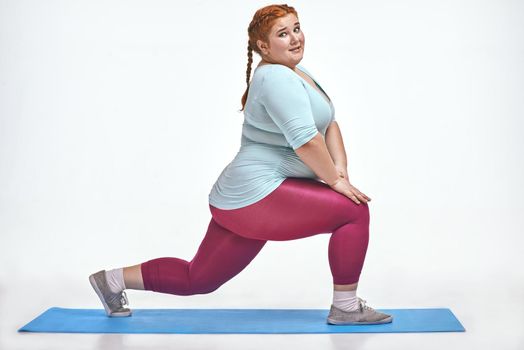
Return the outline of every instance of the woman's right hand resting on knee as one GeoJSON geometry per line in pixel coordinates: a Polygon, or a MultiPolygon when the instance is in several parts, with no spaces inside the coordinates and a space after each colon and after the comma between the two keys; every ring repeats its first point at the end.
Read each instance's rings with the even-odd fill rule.
{"type": "Polygon", "coordinates": [[[371,200],[369,197],[361,192],[349,182],[349,180],[341,175],[333,184],[329,185],[332,189],[346,196],[359,205],[361,200],[366,203],[371,200]]]}
{"type": "Polygon", "coordinates": [[[367,202],[371,200],[368,196],[362,193],[349,182],[346,166],[343,166],[334,162],[325,142],[323,135],[318,131],[317,134],[309,141],[303,145],[295,149],[296,153],[305,164],[323,181],[334,190],[346,196],[359,205],[360,201],[367,202]],[[338,173],[338,176],[334,183],[330,184],[332,180],[338,173]]]}

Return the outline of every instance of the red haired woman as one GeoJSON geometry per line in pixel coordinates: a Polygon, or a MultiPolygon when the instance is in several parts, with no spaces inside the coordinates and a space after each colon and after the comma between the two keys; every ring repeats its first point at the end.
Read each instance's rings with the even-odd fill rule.
{"type": "Polygon", "coordinates": [[[328,257],[333,280],[333,302],[326,322],[332,324],[378,324],[392,322],[392,316],[377,311],[366,305],[356,292],[368,245],[370,217],[368,203],[371,199],[351,184],[348,179],[346,154],[340,130],[335,120],[333,103],[312,75],[300,64],[305,50],[305,38],[300,26],[297,13],[293,7],[283,4],[267,6],[257,10],[248,28],[248,62],[246,78],[247,88],[241,100],[244,117],[240,149],[234,158],[223,170],[209,193],[209,207],[212,216],[205,235],[193,259],[189,262],[175,257],[164,257],[151,260],[132,266],[94,273],[88,278],[103,304],[108,316],[131,316],[131,310],[125,306],[128,302],[124,289],[138,289],[178,295],[189,295],[211,293],[240,272],[251,262],[268,240],[279,241],[299,239],[322,233],[331,233],[328,250],[328,257]],[[253,50],[262,58],[250,80],[253,50]]]}

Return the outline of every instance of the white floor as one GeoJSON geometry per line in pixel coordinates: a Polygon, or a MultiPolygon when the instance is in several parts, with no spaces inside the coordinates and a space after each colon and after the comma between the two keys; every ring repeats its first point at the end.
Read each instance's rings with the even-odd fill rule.
{"type": "MultiPolygon", "coordinates": [[[[84,270],[84,276],[68,281],[66,276],[59,276],[58,280],[50,281],[51,275],[36,277],[30,281],[23,276],[11,274],[12,281],[9,287],[2,278],[0,293],[0,350],[13,349],[160,349],[169,348],[192,349],[266,349],[270,346],[306,349],[436,349],[524,349],[524,342],[522,313],[524,309],[523,295],[510,271],[500,274],[497,279],[490,276],[485,280],[473,278],[463,280],[450,278],[448,286],[438,287],[442,280],[438,274],[431,280],[424,280],[412,272],[409,277],[414,283],[400,284],[373,291],[366,287],[369,283],[361,282],[360,295],[367,299],[369,304],[378,308],[425,307],[449,307],[465,327],[467,332],[445,333],[367,334],[235,335],[172,334],[168,335],[140,334],[71,334],[17,333],[17,329],[51,306],[90,308],[101,308],[87,281],[81,281],[87,274],[84,270]]],[[[274,289],[247,292],[243,284],[249,282],[250,274],[257,274],[258,266],[249,268],[212,294],[184,297],[132,290],[127,291],[131,306],[136,308],[233,307],[273,307],[322,308],[329,303],[329,288],[318,287],[307,290],[291,290],[292,283],[283,279],[281,298],[275,297],[274,289]],[[326,304],[322,303],[319,299],[326,299],[326,304]]]]}
{"type": "Polygon", "coordinates": [[[271,346],[306,349],[414,349],[422,348],[431,349],[522,349],[524,344],[523,331],[523,324],[520,313],[513,307],[517,305],[514,300],[505,299],[497,300],[485,295],[486,299],[491,300],[491,305],[481,308],[485,301],[480,292],[475,298],[467,300],[457,300],[450,306],[466,328],[466,333],[357,334],[255,335],[200,335],[172,334],[168,335],[104,334],[45,334],[29,333],[17,334],[15,329],[41,310],[36,304],[32,309],[28,307],[32,298],[27,291],[27,308],[15,312],[15,308],[3,308],[2,315],[12,315],[8,320],[3,316],[1,349],[151,349],[172,348],[195,349],[266,349],[271,346]]]}

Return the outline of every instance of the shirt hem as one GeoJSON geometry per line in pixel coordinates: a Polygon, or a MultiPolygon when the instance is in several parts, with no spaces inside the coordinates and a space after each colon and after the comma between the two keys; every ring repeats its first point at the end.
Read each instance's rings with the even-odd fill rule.
{"type": "Polygon", "coordinates": [[[258,196],[250,199],[246,201],[239,202],[231,204],[227,204],[219,203],[214,200],[210,198],[209,199],[208,203],[214,207],[218,209],[227,210],[231,210],[243,208],[253,204],[263,199],[279,187],[281,183],[285,181],[287,177],[284,177],[275,182],[270,188],[258,196]]]}

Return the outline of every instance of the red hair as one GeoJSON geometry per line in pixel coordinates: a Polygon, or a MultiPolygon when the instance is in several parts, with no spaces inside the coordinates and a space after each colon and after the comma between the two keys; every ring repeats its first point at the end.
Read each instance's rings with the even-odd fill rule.
{"type": "Polygon", "coordinates": [[[260,55],[261,55],[260,50],[256,44],[257,40],[268,42],[269,40],[269,33],[276,19],[283,17],[289,14],[293,14],[298,17],[296,10],[292,7],[285,4],[280,4],[278,5],[268,5],[256,11],[248,27],[248,60],[246,74],[246,81],[247,87],[241,99],[242,109],[239,111],[243,111],[245,106],[249,89],[249,85],[251,72],[252,58],[252,51],[254,51],[260,55]]]}

